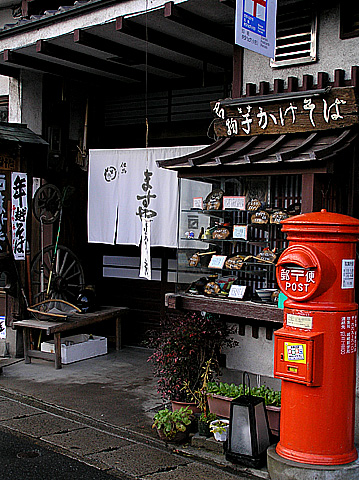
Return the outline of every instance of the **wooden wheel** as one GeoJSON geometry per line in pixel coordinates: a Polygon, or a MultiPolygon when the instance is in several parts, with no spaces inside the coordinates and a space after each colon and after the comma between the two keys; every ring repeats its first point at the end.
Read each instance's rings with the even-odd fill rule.
{"type": "MultiPolygon", "coordinates": [[[[66,300],[71,303],[75,303],[80,291],[84,288],[85,283],[83,270],[80,262],[76,255],[71,250],[64,246],[58,245],[54,262],[49,293],[49,298],[66,300]]],[[[51,245],[36,254],[33,260],[31,268],[31,278],[33,303],[37,303],[45,299],[47,290],[53,256],[55,249],[55,245],[51,245]]]]}
{"type": "Polygon", "coordinates": [[[34,214],[38,221],[48,224],[54,223],[58,218],[60,214],[61,206],[62,199],[60,190],[54,185],[50,184],[46,184],[37,189],[35,193],[33,203],[33,210],[34,214]]]}

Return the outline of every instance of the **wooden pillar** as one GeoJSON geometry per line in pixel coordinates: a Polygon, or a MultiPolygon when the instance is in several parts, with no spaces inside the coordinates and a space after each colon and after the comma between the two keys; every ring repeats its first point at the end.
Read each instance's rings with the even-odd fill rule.
{"type": "Polygon", "coordinates": [[[243,84],[243,53],[244,49],[238,45],[234,45],[233,56],[233,70],[232,93],[232,98],[239,98],[242,96],[243,84]]]}
{"type": "Polygon", "coordinates": [[[313,211],[314,207],[314,186],[315,184],[314,173],[302,174],[302,213],[309,213],[313,211]]]}

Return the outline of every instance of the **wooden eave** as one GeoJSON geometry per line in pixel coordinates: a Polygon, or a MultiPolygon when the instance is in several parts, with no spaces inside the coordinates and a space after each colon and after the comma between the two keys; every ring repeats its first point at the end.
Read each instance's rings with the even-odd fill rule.
{"type": "Polygon", "coordinates": [[[237,171],[239,175],[241,171],[263,170],[268,173],[271,169],[276,170],[299,168],[305,169],[312,167],[322,171],[326,161],[330,163],[335,158],[354,143],[358,135],[357,127],[325,131],[278,135],[265,135],[249,137],[233,137],[221,138],[210,146],[186,156],[172,159],[157,161],[157,166],[178,171],[180,176],[192,176],[206,174],[206,175],[237,171]]]}

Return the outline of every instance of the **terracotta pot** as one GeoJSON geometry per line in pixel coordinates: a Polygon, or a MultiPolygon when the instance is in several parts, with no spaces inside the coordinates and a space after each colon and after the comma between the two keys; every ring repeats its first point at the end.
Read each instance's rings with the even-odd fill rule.
{"type": "Polygon", "coordinates": [[[171,402],[172,406],[172,411],[178,410],[182,407],[189,407],[189,409],[191,409],[193,414],[197,413],[201,413],[200,409],[197,407],[196,403],[188,402],[181,402],[172,400],[171,402]]]}
{"type": "Polygon", "coordinates": [[[280,415],[281,407],[271,406],[266,406],[268,421],[270,429],[273,435],[278,436],[279,436],[280,432],[280,415]]]}
{"type": "Polygon", "coordinates": [[[175,443],[177,444],[182,443],[187,440],[188,436],[188,431],[182,432],[181,431],[177,432],[176,433],[174,437],[170,439],[166,436],[162,429],[157,429],[157,431],[159,438],[167,443],[175,443]]]}
{"type": "Polygon", "coordinates": [[[215,414],[221,418],[230,418],[230,409],[232,398],[223,396],[216,394],[211,393],[207,397],[210,412],[215,414]]]}

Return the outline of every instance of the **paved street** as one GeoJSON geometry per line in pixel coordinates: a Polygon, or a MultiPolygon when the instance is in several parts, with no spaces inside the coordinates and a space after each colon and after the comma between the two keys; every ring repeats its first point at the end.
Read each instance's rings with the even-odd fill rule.
{"type": "Polygon", "coordinates": [[[121,479],[152,480],[239,480],[251,478],[269,478],[266,469],[256,471],[234,466],[225,460],[224,456],[188,446],[178,447],[168,446],[158,439],[155,431],[151,429],[153,415],[163,404],[156,391],[156,381],[147,362],[149,352],[143,349],[126,348],[120,352],[112,352],[107,355],[65,366],[62,370],[55,370],[52,363],[36,359],[28,366],[22,361],[3,367],[3,373],[0,377],[0,437],[9,448],[8,457],[13,458],[25,448],[17,436],[7,443],[3,432],[19,435],[36,442],[35,446],[50,448],[36,458],[20,458],[6,464],[14,466],[9,474],[3,468],[4,479],[32,479],[21,474],[22,465],[27,475],[36,470],[36,480],[52,478],[56,479],[71,478],[57,474],[70,475],[77,480],[83,478],[81,468],[93,468],[86,478],[97,480],[109,476],[94,476],[109,474],[121,479]],[[49,459],[44,470],[40,467],[44,457],[49,459]]]}
{"type": "Polygon", "coordinates": [[[128,479],[124,476],[120,477],[115,477],[93,467],[64,455],[57,453],[52,449],[44,448],[43,442],[31,440],[27,437],[12,434],[7,431],[0,430],[0,460],[1,466],[0,475],[0,479],[17,480],[32,480],[45,479],[68,480],[72,479],[81,480],[110,480],[116,478],[128,479]]]}

